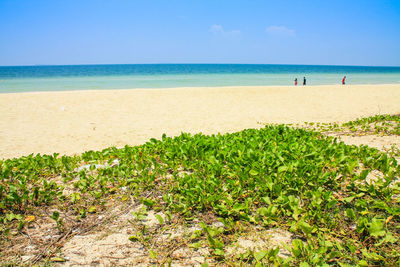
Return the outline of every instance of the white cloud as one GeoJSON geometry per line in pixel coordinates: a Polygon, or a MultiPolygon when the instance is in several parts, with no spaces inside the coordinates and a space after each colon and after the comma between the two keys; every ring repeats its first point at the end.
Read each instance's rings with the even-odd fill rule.
{"type": "Polygon", "coordinates": [[[225,31],[224,28],[220,25],[215,24],[211,26],[209,30],[211,32],[215,35],[230,36],[237,36],[241,34],[240,30],[237,30],[225,31]]]}
{"type": "Polygon", "coordinates": [[[210,27],[210,32],[212,32],[214,34],[219,34],[224,32],[223,27],[221,25],[217,25],[215,24],[210,27]]]}
{"type": "Polygon", "coordinates": [[[267,33],[272,35],[283,36],[294,37],[295,35],[295,31],[284,26],[279,26],[273,25],[268,27],[267,26],[266,31],[267,33]]]}

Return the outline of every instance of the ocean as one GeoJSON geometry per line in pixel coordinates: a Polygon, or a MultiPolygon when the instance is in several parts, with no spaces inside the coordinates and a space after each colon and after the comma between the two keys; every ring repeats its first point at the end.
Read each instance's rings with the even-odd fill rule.
{"type": "Polygon", "coordinates": [[[347,75],[346,84],[400,84],[400,67],[338,66],[316,65],[273,65],[251,64],[129,64],[125,65],[64,65],[46,66],[0,66],[0,93],[50,91],[96,90],[111,89],[160,88],[218,86],[248,86],[293,85],[296,77],[301,84],[304,76],[307,80],[307,85],[319,85],[340,84],[343,76],[347,75]]]}

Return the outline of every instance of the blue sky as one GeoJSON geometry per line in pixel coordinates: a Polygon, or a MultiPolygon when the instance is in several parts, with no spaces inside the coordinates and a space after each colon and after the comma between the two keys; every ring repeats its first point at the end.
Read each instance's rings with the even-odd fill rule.
{"type": "Polygon", "coordinates": [[[141,1],[131,0],[34,0],[0,0],[0,65],[67,64],[191,63],[233,63],[355,65],[400,66],[400,0],[307,1],[283,0],[279,1],[257,0],[145,0],[141,1]]]}

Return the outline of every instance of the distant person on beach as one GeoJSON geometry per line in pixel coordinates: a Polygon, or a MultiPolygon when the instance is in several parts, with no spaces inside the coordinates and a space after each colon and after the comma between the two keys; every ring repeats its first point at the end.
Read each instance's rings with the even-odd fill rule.
{"type": "Polygon", "coordinates": [[[298,82],[296,77],[294,81],[295,86],[297,86],[298,82]]]}
{"type": "Polygon", "coordinates": [[[307,78],[303,77],[303,86],[307,85],[306,84],[306,79],[307,78]]]}
{"type": "Polygon", "coordinates": [[[342,85],[345,85],[345,81],[346,77],[345,75],[342,80],[342,85]]]}

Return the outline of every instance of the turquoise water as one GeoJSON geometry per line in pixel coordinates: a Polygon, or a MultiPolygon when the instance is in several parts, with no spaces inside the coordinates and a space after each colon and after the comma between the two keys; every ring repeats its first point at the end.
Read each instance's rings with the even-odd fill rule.
{"type": "Polygon", "coordinates": [[[187,87],[214,86],[248,86],[271,85],[293,85],[293,80],[297,77],[300,85],[304,75],[307,79],[307,85],[317,85],[340,84],[342,77],[346,75],[348,84],[363,84],[400,83],[400,67],[374,67],[352,66],[323,66],[301,65],[262,65],[240,64],[134,64],[132,65],[78,65],[56,66],[32,66],[0,67],[0,93],[19,92],[88,90],[111,89],[160,88],[187,87]]]}

